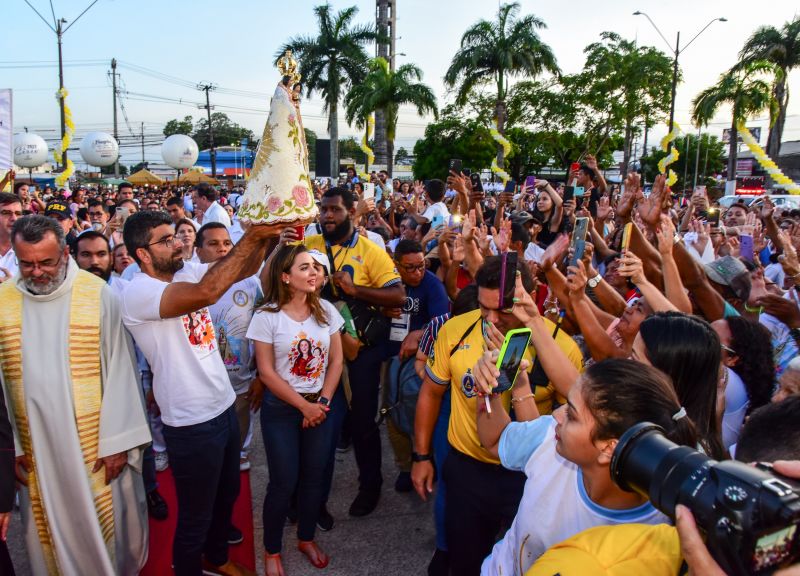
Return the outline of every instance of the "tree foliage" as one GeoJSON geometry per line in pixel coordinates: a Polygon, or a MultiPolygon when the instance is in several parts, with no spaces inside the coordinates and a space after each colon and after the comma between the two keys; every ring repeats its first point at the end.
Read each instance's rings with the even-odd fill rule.
{"type": "MultiPolygon", "coordinates": [[[[223,112],[215,112],[211,114],[211,125],[213,130],[215,146],[227,146],[233,143],[237,144],[244,139],[248,139],[250,146],[254,145],[254,135],[252,131],[241,126],[233,121],[223,112]]],[[[208,127],[208,121],[206,117],[201,117],[195,122],[194,131],[191,135],[201,149],[209,148],[210,142],[208,127]]]]}
{"type": "MultiPolygon", "coordinates": [[[[677,191],[689,188],[693,186],[695,170],[698,174],[698,185],[709,185],[714,183],[712,175],[722,172],[725,168],[725,145],[718,137],[708,134],[703,134],[700,138],[695,134],[688,134],[674,142],[680,154],[678,161],[670,165],[678,177],[678,181],[672,188],[677,191]],[[684,174],[686,174],[686,180],[684,183],[684,174]]],[[[658,173],[658,163],[667,153],[655,147],[639,160],[644,170],[645,181],[652,182],[658,173]]]]}
{"type": "Polygon", "coordinates": [[[424,138],[418,140],[414,147],[414,155],[416,159],[413,169],[415,179],[446,178],[450,159],[462,159],[462,165],[476,171],[489,166],[493,157],[494,142],[487,128],[477,120],[460,118],[456,115],[448,115],[426,126],[424,138]]]}
{"type": "Polygon", "coordinates": [[[177,119],[173,119],[167,122],[163,130],[164,136],[168,137],[175,134],[190,135],[193,133],[194,127],[194,121],[192,116],[188,115],[181,120],[177,119]]]}

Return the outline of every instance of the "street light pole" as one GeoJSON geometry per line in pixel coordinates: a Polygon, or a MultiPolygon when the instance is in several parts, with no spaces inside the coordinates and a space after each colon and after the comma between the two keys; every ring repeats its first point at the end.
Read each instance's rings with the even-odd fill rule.
{"type": "MultiPolygon", "coordinates": [[[[63,18],[56,21],[56,30],[58,50],[59,78],[59,95],[64,87],[62,44],[63,31],[62,24],[67,21],[63,18]]],[[[60,118],[60,129],[62,143],[66,134],[65,113],[65,101],[62,95],[59,96],[60,118]]],[[[67,149],[62,150],[61,167],[66,169],[67,161],[67,149]]]]}
{"type": "MultiPolygon", "coordinates": [[[[633,15],[637,15],[645,16],[650,23],[667,45],[669,50],[673,55],[673,75],[671,89],[670,116],[669,123],[669,132],[672,132],[674,124],[674,117],[676,93],[678,74],[678,60],[681,52],[680,41],[680,31],[677,32],[675,48],[673,49],[653,20],[646,13],[637,10],[633,15]]],[[[727,18],[719,17],[713,19],[696,34],[682,49],[684,51],[712,24],[717,21],[726,22],[727,18]]],[[[670,141],[667,152],[669,152],[673,144],[670,141]]]]}

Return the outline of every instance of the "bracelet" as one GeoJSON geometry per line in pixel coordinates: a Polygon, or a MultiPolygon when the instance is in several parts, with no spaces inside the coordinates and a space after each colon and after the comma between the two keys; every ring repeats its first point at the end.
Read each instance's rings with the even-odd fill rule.
{"type": "Polygon", "coordinates": [[[528,394],[520,397],[512,397],[512,403],[518,403],[530,398],[535,398],[535,394],[531,393],[528,394]]]}

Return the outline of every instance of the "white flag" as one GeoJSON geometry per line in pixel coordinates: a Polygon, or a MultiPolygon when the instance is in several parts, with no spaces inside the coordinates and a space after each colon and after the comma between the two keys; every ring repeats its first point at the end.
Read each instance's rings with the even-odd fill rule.
{"type": "Polygon", "coordinates": [[[13,168],[13,133],[12,110],[12,89],[0,89],[0,170],[9,170],[13,168]]]}

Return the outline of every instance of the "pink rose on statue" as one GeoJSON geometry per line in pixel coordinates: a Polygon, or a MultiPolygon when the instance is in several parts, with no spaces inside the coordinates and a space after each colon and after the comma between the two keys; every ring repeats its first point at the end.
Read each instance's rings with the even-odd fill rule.
{"type": "Polygon", "coordinates": [[[275,195],[270,195],[267,199],[266,205],[269,212],[277,212],[281,207],[282,203],[279,197],[275,195]]]}
{"type": "Polygon", "coordinates": [[[290,125],[294,126],[295,124],[296,118],[294,114],[290,114],[288,117],[288,121],[290,125]]]}
{"type": "Polygon", "coordinates": [[[304,185],[298,184],[293,187],[292,191],[292,195],[298,207],[303,208],[308,207],[310,203],[310,198],[308,189],[304,185]]]}

